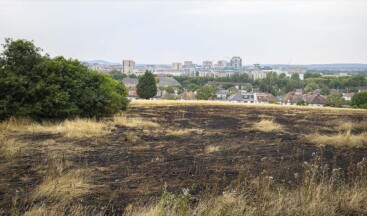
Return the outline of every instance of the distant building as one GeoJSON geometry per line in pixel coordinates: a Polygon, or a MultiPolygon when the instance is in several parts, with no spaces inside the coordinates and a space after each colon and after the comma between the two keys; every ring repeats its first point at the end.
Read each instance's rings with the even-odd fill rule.
{"type": "Polygon", "coordinates": [[[181,70],[182,68],[182,63],[177,62],[173,62],[175,63],[172,63],[172,69],[175,70],[181,70]]]}
{"type": "Polygon", "coordinates": [[[137,85],[139,81],[137,78],[129,78],[127,77],[122,80],[122,81],[124,85],[128,88],[133,88],[131,87],[135,88],[137,85]]]}
{"type": "Polygon", "coordinates": [[[159,81],[158,86],[161,87],[176,87],[181,85],[177,80],[172,77],[158,77],[159,81]]]}
{"type": "Polygon", "coordinates": [[[242,66],[242,59],[240,57],[236,56],[234,58],[233,56],[230,62],[231,67],[233,67],[235,69],[240,69],[242,66]]]}
{"type": "Polygon", "coordinates": [[[269,71],[252,71],[254,72],[250,72],[252,73],[250,74],[254,80],[261,79],[267,78],[266,77],[267,73],[269,73],[269,71]]]}
{"type": "Polygon", "coordinates": [[[193,65],[192,61],[184,61],[184,66],[187,67],[192,67],[193,65]]]}
{"type": "Polygon", "coordinates": [[[122,72],[126,74],[130,74],[134,73],[135,62],[132,60],[123,60],[122,64],[123,63],[122,69],[123,68],[122,72]]]}
{"type": "Polygon", "coordinates": [[[296,73],[300,75],[299,76],[300,80],[304,80],[304,75],[307,71],[307,69],[303,67],[293,66],[288,66],[287,68],[287,72],[291,77],[291,75],[296,73]]]}
{"type": "Polygon", "coordinates": [[[226,65],[226,61],[224,60],[221,60],[217,61],[217,62],[216,66],[219,67],[225,67],[226,65]]]}
{"type": "Polygon", "coordinates": [[[208,67],[209,68],[213,67],[213,65],[212,61],[203,61],[203,67],[208,67]]]}

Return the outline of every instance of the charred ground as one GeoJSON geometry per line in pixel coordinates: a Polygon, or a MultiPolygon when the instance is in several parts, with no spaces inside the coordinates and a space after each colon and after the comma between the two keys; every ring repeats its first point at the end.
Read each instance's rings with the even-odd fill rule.
{"type": "Polygon", "coordinates": [[[346,112],[328,109],[302,109],[260,106],[185,105],[187,106],[133,106],[128,110],[127,115],[158,123],[160,127],[152,129],[115,126],[109,134],[96,137],[73,139],[64,137],[59,134],[37,133],[12,133],[7,135],[8,140],[13,137],[28,144],[23,153],[15,160],[2,159],[0,179],[0,213],[9,214],[16,208],[17,213],[22,213],[38,203],[51,202],[53,200],[32,199],[31,192],[44,181],[41,170],[56,170],[46,158],[46,154],[58,155],[58,163],[72,162],[63,169],[69,170],[82,168],[88,170],[88,181],[94,188],[76,200],[84,206],[92,206],[96,209],[105,209],[105,214],[121,214],[130,203],[142,203],[157,199],[161,196],[164,185],[173,193],[178,193],[184,188],[189,188],[193,197],[205,192],[220,193],[241,184],[244,176],[257,176],[265,174],[273,177],[275,181],[291,187],[297,187],[296,173],[301,175],[303,163],[318,160],[332,168],[340,168],[352,174],[355,164],[367,156],[367,148],[358,148],[323,146],[312,144],[305,139],[305,135],[317,132],[331,135],[336,131],[329,123],[334,120],[346,119],[355,122],[362,122],[366,120],[366,113],[361,111],[346,112]],[[270,119],[284,127],[280,132],[264,132],[251,130],[252,125],[263,119],[270,119]],[[49,142],[55,143],[57,147],[47,147],[49,142]]]}

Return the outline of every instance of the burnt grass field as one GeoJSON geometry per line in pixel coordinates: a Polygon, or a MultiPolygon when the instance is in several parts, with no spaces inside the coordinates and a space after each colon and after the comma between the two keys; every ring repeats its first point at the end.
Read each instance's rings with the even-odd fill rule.
{"type": "Polygon", "coordinates": [[[192,196],[198,196],[202,193],[220,194],[239,185],[244,177],[266,175],[273,177],[275,181],[290,187],[297,187],[298,183],[295,174],[302,174],[302,167],[305,161],[311,163],[316,160],[323,164],[328,164],[330,168],[341,168],[347,172],[353,173],[352,165],[367,157],[367,148],[335,147],[331,145],[321,146],[308,142],[305,135],[317,132],[325,134],[336,133],[330,121],[344,119],[361,122],[366,121],[366,112],[337,111],[333,109],[301,109],[267,106],[230,106],[216,105],[152,106],[131,106],[126,115],[132,118],[136,117],[159,124],[158,128],[152,129],[117,126],[108,134],[103,136],[73,139],[58,134],[21,132],[8,134],[8,139],[15,138],[27,143],[26,150],[12,162],[2,158],[2,163],[7,165],[0,171],[0,213],[7,215],[15,208],[18,213],[22,213],[38,202],[47,203],[47,200],[35,200],[30,198],[30,193],[45,180],[39,169],[58,169],[50,166],[50,160],[45,160],[46,154],[59,155],[59,163],[69,162],[73,164],[65,169],[83,168],[89,170],[88,181],[94,188],[76,200],[83,205],[105,210],[105,214],[122,214],[128,205],[134,203],[145,203],[159,199],[166,184],[168,192],[181,193],[183,188],[189,188],[192,196]],[[264,132],[252,130],[252,125],[264,119],[273,119],[275,123],[282,125],[283,129],[279,132],[264,132]],[[56,147],[48,148],[44,147],[46,142],[56,142],[56,147]],[[196,131],[180,134],[180,132],[195,129],[196,131]],[[178,133],[173,135],[172,131],[178,133]]]}

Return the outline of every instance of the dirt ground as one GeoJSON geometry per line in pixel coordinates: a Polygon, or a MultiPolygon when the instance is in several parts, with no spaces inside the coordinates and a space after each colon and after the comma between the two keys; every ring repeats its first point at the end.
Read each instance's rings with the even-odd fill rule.
{"type": "MultiPolygon", "coordinates": [[[[327,134],[335,132],[328,123],[336,119],[347,119],[353,121],[366,121],[367,115],[363,112],[341,112],[325,109],[287,109],[268,107],[202,105],[202,106],[135,106],[128,109],[128,116],[141,118],[161,124],[159,128],[152,130],[117,126],[111,134],[99,137],[75,139],[68,139],[58,134],[28,133],[11,135],[32,145],[32,151],[28,151],[4,172],[0,172],[0,180],[4,183],[0,187],[0,209],[11,209],[13,196],[25,196],[43,181],[37,170],[44,162],[45,149],[42,143],[52,140],[56,141],[60,148],[46,151],[54,151],[73,163],[73,167],[82,167],[88,169],[91,173],[89,181],[95,186],[93,190],[78,200],[85,205],[100,208],[107,208],[107,212],[121,213],[128,204],[138,202],[143,203],[159,198],[166,183],[168,190],[177,193],[188,187],[193,195],[197,195],[204,191],[213,191],[220,193],[240,183],[243,176],[258,176],[265,172],[276,180],[292,187],[297,185],[297,179],[293,178],[295,173],[301,173],[303,163],[315,160],[316,155],[332,168],[342,168],[351,172],[349,164],[358,162],[367,155],[367,148],[344,148],[329,146],[319,147],[306,141],[305,136],[316,131],[327,134]],[[260,132],[251,130],[251,125],[263,119],[272,119],[285,128],[282,132],[260,132]],[[183,131],[187,129],[200,129],[200,132],[193,132],[188,135],[177,136],[168,134],[166,130],[183,131]],[[134,139],[129,138],[133,135],[134,139]]],[[[19,203],[25,206],[30,203],[19,203]]]]}

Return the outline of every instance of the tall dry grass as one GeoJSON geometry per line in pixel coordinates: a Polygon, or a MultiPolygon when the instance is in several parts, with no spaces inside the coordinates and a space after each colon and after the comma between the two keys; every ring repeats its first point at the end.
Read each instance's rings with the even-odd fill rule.
{"type": "Polygon", "coordinates": [[[289,187],[284,184],[276,182],[272,176],[262,175],[252,178],[247,176],[243,181],[243,185],[235,189],[230,190],[220,195],[213,193],[203,194],[197,199],[190,195],[190,191],[186,189],[180,194],[174,194],[164,191],[159,201],[147,206],[135,205],[130,205],[126,210],[126,215],[132,216],[143,215],[149,216],[188,215],[208,216],[217,215],[307,215],[326,215],[330,216],[339,215],[364,215],[367,211],[367,176],[366,174],[367,160],[364,159],[357,164],[358,169],[357,176],[348,185],[341,169],[333,169],[330,176],[324,174],[328,172],[328,167],[317,163],[311,164],[305,163],[303,167],[303,175],[298,177],[299,184],[294,188],[289,187]],[[194,199],[196,204],[191,204],[194,199]]]}
{"type": "Polygon", "coordinates": [[[328,135],[324,135],[317,132],[309,135],[305,135],[306,139],[315,144],[322,145],[332,145],[342,147],[356,147],[358,148],[367,147],[367,134],[366,132],[358,134],[352,134],[350,130],[349,130],[345,132],[341,132],[341,131],[336,134],[328,135]]]}
{"type": "Polygon", "coordinates": [[[305,136],[306,139],[311,142],[318,145],[332,145],[342,147],[354,147],[358,148],[367,147],[367,133],[366,122],[362,122],[352,121],[345,119],[332,121],[328,123],[330,131],[335,133],[329,134],[321,134],[317,131],[314,133],[306,135],[305,136]],[[354,132],[356,130],[359,132],[354,132]]]}
{"type": "Polygon", "coordinates": [[[62,122],[58,123],[45,122],[39,123],[29,119],[24,118],[22,119],[11,118],[10,120],[4,121],[0,123],[0,131],[7,132],[17,132],[40,133],[62,133],[65,137],[74,138],[87,137],[104,135],[110,133],[111,127],[108,126],[107,122],[103,121],[97,121],[96,119],[78,118],[71,120],[66,120],[62,122]]]}
{"type": "Polygon", "coordinates": [[[76,198],[77,198],[89,192],[92,187],[92,185],[88,183],[87,175],[88,171],[84,169],[75,169],[77,170],[72,170],[63,174],[59,176],[47,176],[40,185],[36,188],[32,194],[31,198],[34,200],[39,200],[44,198],[49,199],[63,203],[69,202],[76,198]]]}
{"type": "Polygon", "coordinates": [[[129,117],[125,114],[122,114],[115,116],[113,120],[113,123],[118,126],[122,126],[134,128],[159,128],[160,126],[158,123],[147,120],[145,120],[141,118],[133,118],[129,117]]]}

